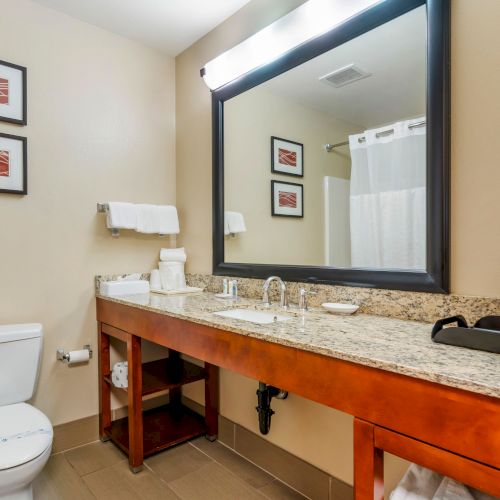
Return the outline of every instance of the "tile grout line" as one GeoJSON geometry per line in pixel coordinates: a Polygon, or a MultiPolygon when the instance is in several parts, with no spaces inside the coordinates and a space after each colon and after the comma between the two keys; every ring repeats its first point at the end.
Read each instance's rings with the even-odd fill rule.
{"type": "Polygon", "coordinates": [[[252,491],[258,492],[260,495],[269,500],[269,497],[265,495],[256,488],[250,484],[241,477],[236,474],[214,458],[207,454],[206,452],[199,448],[190,441],[186,442],[199,452],[208,457],[212,461],[220,466],[227,472],[241,481],[247,486],[252,489],[252,491]]]}
{"type": "MultiPolygon", "coordinates": [[[[218,440],[215,441],[256,467],[266,473],[273,478],[273,480],[277,481],[299,494],[306,499],[311,500],[311,499],[302,493],[286,483],[262,467],[252,461],[224,443],[218,440]]],[[[220,465],[234,475],[242,480],[247,484],[249,484],[243,479],[238,476],[222,464],[209,455],[194,444],[190,440],[188,443],[196,449],[220,465]]],[[[260,488],[256,488],[250,485],[253,489],[257,491],[266,498],[270,499],[269,497],[260,491],[260,488]]],[[[269,483],[267,484],[272,484],[272,481],[269,483]]]]}
{"type": "Polygon", "coordinates": [[[64,450],[59,451],[55,453],[51,453],[51,456],[54,456],[66,453],[66,452],[70,451],[99,442],[101,442],[100,439],[96,439],[98,440],[88,442],[83,444],[78,445],[64,450]]]}
{"type": "Polygon", "coordinates": [[[157,477],[162,484],[168,489],[168,491],[172,493],[176,496],[181,500],[182,500],[182,496],[181,498],[173,489],[169,487],[168,482],[165,480],[157,473],[144,461],[143,466],[153,474],[153,476],[157,477]]]}
{"type": "MultiPolygon", "coordinates": [[[[87,485],[83,479],[84,476],[79,474],[78,472],[71,462],[64,456],[64,452],[61,452],[62,456],[62,457],[69,466],[74,472],[80,481],[81,481],[83,488],[85,488],[91,496],[97,500],[99,500],[97,498],[87,485]]],[[[61,453],[58,453],[53,456],[58,455],[61,453]]]]}

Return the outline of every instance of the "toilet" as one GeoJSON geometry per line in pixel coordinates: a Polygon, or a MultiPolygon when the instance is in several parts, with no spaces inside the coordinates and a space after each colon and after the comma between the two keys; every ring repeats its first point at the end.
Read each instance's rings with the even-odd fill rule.
{"type": "Polygon", "coordinates": [[[26,402],[32,397],[36,386],[43,339],[42,324],[17,324],[15,325],[0,325],[0,500],[32,500],[32,481],[41,472],[49,457],[52,449],[53,431],[50,421],[41,411],[26,402]]]}

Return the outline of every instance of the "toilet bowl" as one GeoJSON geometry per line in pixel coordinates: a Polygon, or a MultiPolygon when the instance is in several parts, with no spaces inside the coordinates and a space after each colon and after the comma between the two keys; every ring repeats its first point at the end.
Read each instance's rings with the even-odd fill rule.
{"type": "Polygon", "coordinates": [[[40,410],[25,402],[32,397],[36,384],[43,336],[41,324],[31,324],[27,325],[0,325],[0,364],[2,376],[0,380],[0,500],[32,500],[32,482],[41,471],[49,458],[51,452],[53,436],[53,429],[49,420],[40,410]]]}

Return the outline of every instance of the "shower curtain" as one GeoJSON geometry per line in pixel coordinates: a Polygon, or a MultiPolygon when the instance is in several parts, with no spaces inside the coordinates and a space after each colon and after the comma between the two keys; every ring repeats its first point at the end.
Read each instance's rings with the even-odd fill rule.
{"type": "Polygon", "coordinates": [[[410,128],[408,126],[426,119],[421,118],[415,120],[403,121],[378,129],[367,130],[362,134],[349,136],[349,142],[352,165],[351,176],[350,203],[351,267],[366,268],[399,269],[415,269],[424,270],[426,266],[426,126],[410,128]],[[358,142],[362,136],[366,140],[358,142]],[[386,133],[392,129],[394,133],[386,133]]]}

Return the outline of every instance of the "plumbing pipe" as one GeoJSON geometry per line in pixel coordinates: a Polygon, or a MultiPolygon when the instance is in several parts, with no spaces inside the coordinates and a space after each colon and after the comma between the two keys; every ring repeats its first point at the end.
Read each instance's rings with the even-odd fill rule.
{"type": "Polygon", "coordinates": [[[258,415],[260,432],[265,435],[269,433],[271,422],[271,417],[275,412],[271,409],[270,404],[273,397],[280,399],[286,399],[288,393],[276,387],[259,382],[259,387],[256,393],[258,398],[258,405],[256,408],[258,415]]]}

